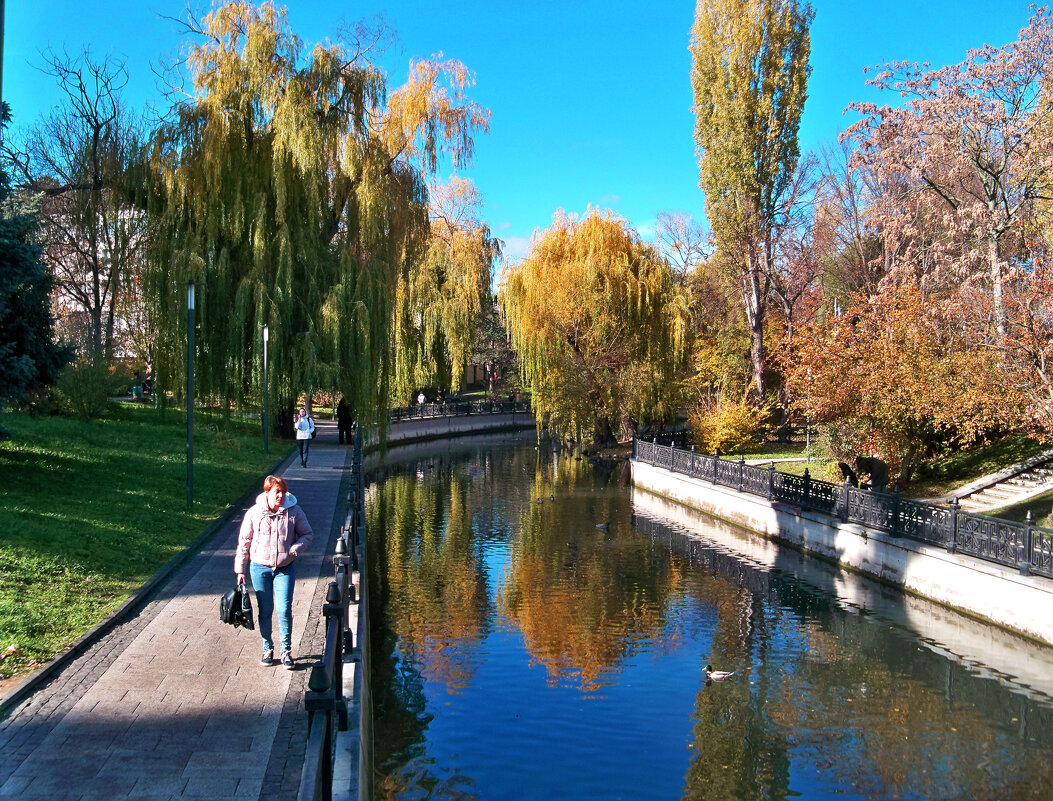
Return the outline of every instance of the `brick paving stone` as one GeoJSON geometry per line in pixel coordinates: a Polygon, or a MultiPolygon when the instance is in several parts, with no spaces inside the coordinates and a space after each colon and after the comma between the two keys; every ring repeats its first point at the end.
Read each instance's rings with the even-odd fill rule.
{"type": "Polygon", "coordinates": [[[307,470],[287,461],[285,475],[316,532],[314,543],[299,561],[294,599],[293,649],[299,665],[296,671],[259,667],[259,632],[231,628],[218,623],[218,598],[232,584],[234,545],[245,507],[237,510],[217,531],[216,536],[154,591],[151,599],[91,645],[64,669],[0,720],[0,797],[37,801],[115,799],[150,801],[201,798],[294,800],[299,783],[307,731],[303,696],[309,664],[320,654],[324,643],[320,610],[331,572],[328,557],[345,514],[346,471],[332,469],[343,466],[349,450],[325,443],[323,425],[307,470]]]}

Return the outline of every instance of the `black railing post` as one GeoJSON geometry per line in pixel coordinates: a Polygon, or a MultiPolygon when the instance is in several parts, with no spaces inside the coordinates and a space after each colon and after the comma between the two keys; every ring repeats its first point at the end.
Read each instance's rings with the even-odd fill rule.
{"type": "MultiPolygon", "coordinates": [[[[323,717],[322,728],[321,760],[314,776],[313,797],[320,795],[323,801],[332,801],[333,754],[333,718],[332,687],[324,663],[319,661],[312,666],[308,681],[308,691],[305,696],[305,708],[308,713],[308,732],[317,733],[318,729],[315,724],[319,715],[323,717]]],[[[301,780],[301,798],[306,788],[301,780]]]]}
{"type": "Polygon", "coordinates": [[[656,462],[657,450],[657,438],[654,436],[652,446],[652,466],[655,466],[656,462]]]}
{"type": "Polygon", "coordinates": [[[691,463],[690,474],[693,478],[697,476],[696,462],[695,455],[695,445],[691,444],[691,463]]]}
{"type": "Polygon", "coordinates": [[[745,465],[744,456],[740,455],[739,467],[738,476],[738,486],[737,491],[741,493],[744,487],[744,469],[745,465]]]}
{"type": "Polygon", "coordinates": [[[350,604],[356,601],[353,597],[354,587],[350,580],[350,565],[351,559],[348,555],[348,544],[342,535],[336,542],[334,550],[335,554],[333,560],[335,568],[336,582],[339,588],[339,598],[343,611],[341,618],[341,627],[343,634],[343,646],[340,650],[341,655],[350,652],[353,648],[353,634],[350,629],[349,612],[350,604]]]}
{"type": "Polygon", "coordinates": [[[716,486],[718,475],[717,477],[719,458],[719,449],[714,449],[712,458],[713,460],[713,472],[712,483],[716,486]]]}
{"type": "Polygon", "coordinates": [[[895,538],[900,537],[900,523],[899,518],[900,504],[900,500],[898,483],[893,484],[891,520],[891,536],[895,538]]]}
{"type": "Polygon", "coordinates": [[[840,509],[843,522],[848,522],[850,509],[850,497],[851,485],[847,476],[841,486],[842,502],[841,509],[840,509]]]}
{"type": "Polygon", "coordinates": [[[803,482],[802,493],[801,508],[802,510],[806,509],[808,505],[811,485],[811,479],[809,469],[806,467],[803,474],[803,482]]]}
{"type": "Polygon", "coordinates": [[[1018,545],[1018,568],[1021,575],[1030,575],[1031,571],[1031,559],[1033,531],[1033,522],[1032,511],[1028,510],[1026,514],[1025,525],[1021,540],[1018,545]]]}
{"type": "Polygon", "coordinates": [[[959,522],[959,514],[960,510],[959,499],[956,497],[952,499],[950,506],[951,510],[950,535],[946,548],[949,553],[955,553],[957,549],[957,538],[959,522]]]}
{"type": "Polygon", "coordinates": [[[768,479],[767,499],[770,503],[774,496],[774,486],[775,464],[773,459],[769,464],[768,479]]]}

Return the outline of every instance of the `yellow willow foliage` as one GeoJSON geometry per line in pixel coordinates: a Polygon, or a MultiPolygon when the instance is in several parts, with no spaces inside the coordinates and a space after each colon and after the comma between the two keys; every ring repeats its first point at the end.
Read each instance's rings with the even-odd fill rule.
{"type": "Polygon", "coordinates": [[[150,274],[151,301],[164,324],[157,369],[161,386],[177,386],[185,365],[185,283],[196,282],[198,335],[195,374],[202,394],[227,401],[262,400],[262,326],[269,325],[270,393],[285,406],[301,393],[323,388],[343,391],[356,415],[386,404],[393,360],[396,286],[428,252],[427,176],[443,154],[459,161],[471,156],[473,131],[487,125],[489,113],[464,97],[472,76],[457,62],[414,64],[409,82],[387,99],[386,79],[359,48],[327,43],[309,51],[289,29],[284,10],[269,3],[258,6],[240,2],[222,5],[201,21],[202,43],[193,48],[186,62],[196,95],[176,109],[175,119],[157,130],[151,154],[150,206],[155,222],[150,274]]]}
{"type": "Polygon", "coordinates": [[[676,403],[676,372],[684,360],[688,322],[687,300],[675,284],[668,264],[611,212],[592,210],[580,221],[558,212],[551,227],[534,238],[527,259],[509,270],[500,293],[511,341],[518,352],[523,377],[532,387],[535,410],[539,416],[549,415],[551,425],[566,436],[586,431],[603,440],[617,424],[620,437],[632,433],[632,421],[667,417],[676,403]]]}
{"type": "Polygon", "coordinates": [[[430,232],[427,253],[401,279],[396,293],[395,346],[395,367],[392,385],[395,399],[408,399],[422,386],[444,386],[457,391],[463,387],[464,367],[471,355],[478,319],[490,290],[493,262],[500,252],[500,243],[491,237],[489,229],[481,218],[482,200],[470,181],[454,177],[448,183],[434,182],[429,186],[430,232]]]}

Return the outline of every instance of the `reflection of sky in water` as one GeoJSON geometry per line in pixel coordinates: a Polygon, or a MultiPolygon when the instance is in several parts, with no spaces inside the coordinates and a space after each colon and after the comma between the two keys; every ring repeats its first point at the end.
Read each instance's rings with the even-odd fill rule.
{"type": "Polygon", "coordinates": [[[958,626],[993,640],[1004,635],[792,554],[778,556],[778,569],[759,558],[744,563],[677,532],[634,530],[628,489],[597,485],[580,463],[557,478],[530,448],[518,453],[500,445],[487,461],[480,453],[446,457],[469,476],[457,504],[438,503],[450,493],[446,470],[429,471],[418,486],[415,467],[402,478],[431,493],[440,515],[467,504],[469,543],[437,543],[412,574],[392,573],[390,592],[407,619],[387,622],[414,642],[399,641],[394,652],[400,695],[374,687],[379,711],[389,711],[376,727],[377,763],[388,771],[378,782],[377,798],[493,799],[960,798],[992,799],[1041,798],[1051,779],[1050,708],[1014,691],[1000,668],[979,668],[969,642],[936,643],[932,635],[958,626]],[[704,685],[701,669],[707,661],[739,672],[731,682],[704,685]],[[600,519],[610,522],[610,533],[595,530],[600,519]]]}

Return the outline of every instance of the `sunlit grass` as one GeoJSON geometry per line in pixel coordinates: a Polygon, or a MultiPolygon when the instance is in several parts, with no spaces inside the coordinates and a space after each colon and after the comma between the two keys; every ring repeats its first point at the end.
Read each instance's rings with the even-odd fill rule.
{"type": "Polygon", "coordinates": [[[65,418],[35,418],[13,413],[4,413],[0,424],[14,435],[0,445],[0,506],[5,514],[0,553],[0,655],[0,677],[12,676],[52,657],[107,615],[190,542],[290,449],[288,442],[272,441],[270,454],[264,454],[258,422],[227,421],[204,412],[195,413],[194,508],[186,505],[186,421],[179,412],[169,411],[163,420],[150,406],[123,404],[105,419],[88,422],[65,418]]]}
{"type": "Polygon", "coordinates": [[[1047,528],[1053,528],[1053,491],[1049,491],[1023,502],[987,512],[993,516],[1022,523],[1026,521],[1026,515],[1030,511],[1032,515],[1032,525],[1047,528]]]}

